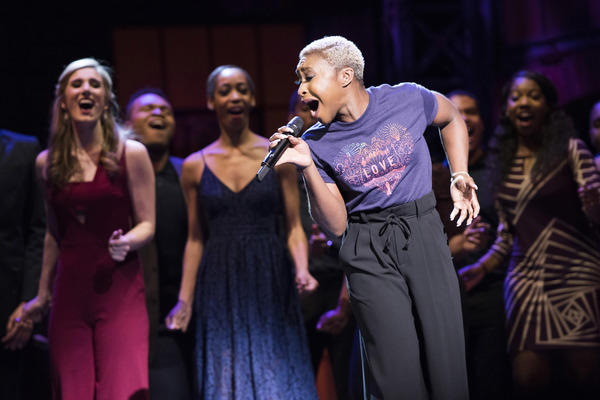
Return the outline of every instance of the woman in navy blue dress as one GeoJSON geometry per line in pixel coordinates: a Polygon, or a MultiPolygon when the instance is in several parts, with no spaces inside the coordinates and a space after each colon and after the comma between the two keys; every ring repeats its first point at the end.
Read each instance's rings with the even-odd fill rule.
{"type": "Polygon", "coordinates": [[[189,322],[193,303],[196,319],[196,353],[199,397],[207,399],[316,399],[316,393],[306,340],[301,318],[297,291],[310,293],[318,284],[308,271],[306,238],[300,221],[296,169],[290,166],[278,167],[261,182],[256,179],[256,174],[268,150],[269,143],[267,139],[252,132],[249,126],[249,110],[255,105],[254,85],[247,72],[237,67],[225,65],[218,68],[209,76],[207,85],[208,107],[216,113],[220,129],[220,137],[207,147],[191,155],[185,160],[182,173],[182,183],[188,205],[189,229],[183,264],[183,274],[178,303],[167,318],[167,327],[186,330],[189,322]],[[285,225],[285,232],[281,232],[278,225],[285,225]]]}

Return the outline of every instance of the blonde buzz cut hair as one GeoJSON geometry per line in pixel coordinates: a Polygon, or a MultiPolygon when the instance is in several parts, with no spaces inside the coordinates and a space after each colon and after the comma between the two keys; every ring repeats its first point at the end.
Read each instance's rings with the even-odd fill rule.
{"type": "Polygon", "coordinates": [[[364,59],[362,53],[353,42],[341,36],[326,36],[312,42],[302,49],[298,57],[301,59],[311,54],[317,54],[321,56],[333,67],[338,71],[345,67],[349,67],[353,69],[355,78],[364,86],[364,59]]]}

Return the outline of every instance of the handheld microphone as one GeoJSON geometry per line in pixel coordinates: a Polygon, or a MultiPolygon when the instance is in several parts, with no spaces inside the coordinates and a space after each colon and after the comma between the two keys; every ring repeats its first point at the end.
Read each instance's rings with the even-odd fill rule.
{"type": "MultiPolygon", "coordinates": [[[[289,146],[289,138],[285,138],[281,139],[277,145],[271,149],[261,164],[261,167],[257,174],[257,180],[262,181],[267,174],[275,165],[283,153],[289,146]]],[[[298,116],[296,116],[290,120],[286,126],[292,129],[291,135],[297,137],[299,134],[304,124],[303,120],[298,116]]]]}

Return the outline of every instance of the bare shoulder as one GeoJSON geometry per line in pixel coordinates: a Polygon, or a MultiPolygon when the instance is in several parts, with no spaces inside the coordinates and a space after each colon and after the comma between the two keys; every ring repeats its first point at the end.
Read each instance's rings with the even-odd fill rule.
{"type": "Polygon", "coordinates": [[[268,138],[255,134],[254,134],[252,143],[251,147],[251,151],[254,158],[262,158],[266,155],[269,150],[269,146],[270,142],[268,138]]]}
{"type": "Polygon", "coordinates": [[[137,163],[144,162],[142,163],[150,162],[149,155],[145,146],[141,143],[137,141],[133,140],[126,140],[124,144],[125,153],[128,163],[128,165],[132,163],[137,163]]]}
{"type": "Polygon", "coordinates": [[[185,169],[186,165],[188,168],[193,165],[197,165],[199,163],[203,163],[203,156],[202,151],[204,150],[199,150],[187,156],[184,160],[183,165],[185,169]]]}
{"type": "Polygon", "coordinates": [[[253,142],[254,147],[264,148],[268,148],[270,143],[269,139],[265,137],[255,134],[254,139],[254,144],[253,142]]]}
{"type": "Polygon", "coordinates": [[[135,155],[143,154],[147,154],[147,152],[146,148],[142,143],[135,140],[127,139],[125,143],[126,154],[137,154],[135,155]]]}
{"type": "Polygon", "coordinates": [[[191,154],[193,155],[195,154],[201,158],[204,157],[210,157],[224,154],[225,151],[220,141],[218,140],[214,142],[213,142],[195,153],[191,154]]]}
{"type": "Polygon", "coordinates": [[[36,174],[38,178],[38,179],[42,179],[45,180],[46,176],[45,172],[45,168],[47,160],[48,154],[48,150],[46,149],[42,151],[36,156],[35,166],[36,168],[36,174]]]}
{"type": "Polygon", "coordinates": [[[42,151],[36,156],[36,167],[42,167],[45,165],[48,155],[48,150],[46,149],[42,151]]]}
{"type": "Polygon", "coordinates": [[[182,183],[191,182],[199,182],[203,172],[205,163],[204,158],[203,150],[199,150],[191,154],[185,158],[183,163],[182,170],[182,183]]]}

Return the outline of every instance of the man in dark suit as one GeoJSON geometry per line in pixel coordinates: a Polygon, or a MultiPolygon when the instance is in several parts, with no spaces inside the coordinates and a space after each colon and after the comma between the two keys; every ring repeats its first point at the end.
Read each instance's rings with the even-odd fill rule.
{"type": "Polygon", "coordinates": [[[126,108],[126,126],[130,128],[137,139],[145,145],[150,155],[156,178],[156,231],[153,241],[140,251],[144,268],[146,291],[146,299],[150,324],[150,343],[149,366],[150,394],[152,400],[166,399],[173,400],[186,400],[191,398],[191,356],[193,352],[193,332],[167,331],[164,321],[167,314],[177,303],[181,277],[183,253],[187,237],[187,209],[180,182],[181,171],[183,160],[169,155],[169,145],[175,131],[175,121],[172,107],[162,90],[151,88],[145,88],[132,95],[126,108]]]}
{"type": "Polygon", "coordinates": [[[23,387],[31,387],[33,382],[29,381],[24,385],[25,362],[32,359],[25,356],[33,354],[30,341],[33,329],[33,322],[19,320],[22,306],[37,294],[43,248],[43,242],[45,231],[45,215],[42,195],[37,183],[35,168],[35,158],[41,150],[38,140],[34,137],[20,134],[5,130],[0,130],[0,336],[2,345],[0,349],[0,399],[6,400],[19,399],[33,396],[23,392],[23,387]]]}

